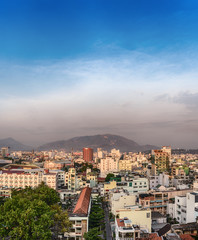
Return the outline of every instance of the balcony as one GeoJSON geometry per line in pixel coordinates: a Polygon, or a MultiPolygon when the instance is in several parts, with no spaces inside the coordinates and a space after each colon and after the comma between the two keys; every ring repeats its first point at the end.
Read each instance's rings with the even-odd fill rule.
{"type": "Polygon", "coordinates": [[[132,227],[119,227],[118,229],[119,233],[126,233],[124,234],[129,233],[133,233],[134,232],[134,228],[132,227]]]}
{"type": "Polygon", "coordinates": [[[82,227],[82,224],[81,223],[77,223],[72,225],[74,226],[72,227],[77,228],[77,227],[80,228],[82,227]]]}

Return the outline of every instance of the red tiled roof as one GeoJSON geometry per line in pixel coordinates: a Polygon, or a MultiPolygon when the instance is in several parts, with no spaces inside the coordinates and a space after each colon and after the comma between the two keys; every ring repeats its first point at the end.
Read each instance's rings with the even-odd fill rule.
{"type": "Polygon", "coordinates": [[[91,188],[87,187],[85,188],[81,191],[81,192],[78,200],[73,212],[75,214],[88,214],[89,205],[90,201],[91,193],[91,188]]]}
{"type": "Polygon", "coordinates": [[[193,234],[181,234],[180,236],[181,240],[194,240],[194,238],[190,235],[195,235],[193,234]]]}
{"type": "Polygon", "coordinates": [[[162,237],[159,237],[157,233],[150,233],[148,237],[144,238],[138,238],[138,240],[162,240],[162,237]]]}
{"type": "Polygon", "coordinates": [[[156,240],[161,240],[162,238],[157,235],[159,234],[155,233],[150,233],[149,235],[149,239],[156,240]]]}

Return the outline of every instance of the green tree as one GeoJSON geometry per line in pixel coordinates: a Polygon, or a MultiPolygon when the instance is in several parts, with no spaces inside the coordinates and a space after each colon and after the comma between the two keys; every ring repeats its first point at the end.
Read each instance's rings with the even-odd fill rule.
{"type": "Polygon", "coordinates": [[[115,174],[110,173],[108,174],[107,175],[105,179],[105,182],[109,182],[112,177],[113,179],[114,175],[115,174]]]}
{"type": "Polygon", "coordinates": [[[49,187],[44,184],[46,183],[41,183],[37,188],[33,189],[31,187],[27,187],[24,189],[19,189],[21,190],[16,189],[12,191],[12,197],[17,196],[18,196],[21,198],[25,198],[30,200],[31,201],[35,200],[33,199],[38,199],[43,201],[47,204],[51,206],[52,205],[57,203],[60,202],[60,199],[58,194],[54,189],[50,188],[49,187]]]}
{"type": "Polygon", "coordinates": [[[0,236],[4,238],[9,237],[12,239],[28,239],[26,240],[33,239],[50,239],[52,234],[50,228],[53,223],[52,217],[53,213],[48,205],[44,202],[40,200],[36,200],[30,201],[24,198],[15,197],[6,201],[4,205],[0,207],[0,236]]]}
{"type": "Polygon", "coordinates": [[[64,212],[59,205],[56,204],[52,206],[52,209],[54,212],[55,213],[53,217],[54,222],[53,227],[53,231],[56,239],[57,238],[58,240],[58,236],[60,233],[69,232],[70,228],[72,227],[72,223],[69,220],[68,214],[65,210],[64,212]]]}
{"type": "Polygon", "coordinates": [[[100,198],[98,198],[92,202],[91,212],[89,218],[89,228],[91,229],[96,227],[100,228],[98,227],[103,227],[104,223],[104,211],[102,207],[102,202],[100,198]]]}
{"type": "Polygon", "coordinates": [[[86,233],[84,235],[85,240],[102,240],[104,239],[99,236],[101,234],[100,230],[99,232],[97,227],[95,228],[93,228],[86,233]]]}
{"type": "Polygon", "coordinates": [[[4,238],[15,239],[27,239],[25,240],[34,239],[44,239],[58,239],[58,235],[68,231],[71,226],[68,216],[67,212],[62,210],[58,203],[60,200],[58,195],[55,190],[51,189],[43,183],[34,189],[28,188],[17,190],[12,191],[12,198],[6,200],[5,203],[0,206],[0,237],[4,238]]]}

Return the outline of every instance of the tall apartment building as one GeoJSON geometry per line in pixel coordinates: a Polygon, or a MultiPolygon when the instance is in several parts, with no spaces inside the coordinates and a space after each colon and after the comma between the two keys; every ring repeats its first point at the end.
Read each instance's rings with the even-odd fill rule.
{"type": "Polygon", "coordinates": [[[171,150],[171,148],[169,147],[162,147],[162,149],[160,150],[152,150],[152,154],[151,152],[152,158],[152,163],[155,165],[157,173],[158,172],[163,172],[167,171],[167,173],[170,169],[171,150]]]}
{"type": "Polygon", "coordinates": [[[83,160],[87,162],[92,162],[93,160],[93,149],[91,148],[83,148],[83,160]]]}
{"type": "Polygon", "coordinates": [[[174,212],[175,210],[175,216],[176,220],[180,223],[184,223],[184,224],[192,222],[196,222],[196,220],[198,216],[198,192],[190,192],[192,193],[187,193],[186,196],[176,196],[175,199],[175,206],[173,209],[174,212]]]}
{"type": "Polygon", "coordinates": [[[106,177],[107,174],[110,173],[118,172],[118,164],[119,160],[117,159],[115,159],[111,157],[107,157],[105,158],[100,160],[99,169],[100,167],[100,176],[102,177],[106,177]]]}
{"type": "Polygon", "coordinates": [[[130,171],[128,172],[132,171],[132,160],[130,159],[122,159],[124,160],[119,160],[119,171],[130,171]]]}
{"type": "Polygon", "coordinates": [[[65,173],[65,184],[68,190],[70,190],[75,191],[77,186],[77,179],[76,172],[75,168],[69,168],[68,172],[65,173]]]}

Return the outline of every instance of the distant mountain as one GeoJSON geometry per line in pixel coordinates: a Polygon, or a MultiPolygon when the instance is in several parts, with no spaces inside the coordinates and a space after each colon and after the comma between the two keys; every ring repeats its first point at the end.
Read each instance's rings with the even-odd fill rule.
{"type": "Polygon", "coordinates": [[[0,148],[5,147],[9,147],[10,149],[10,151],[15,151],[19,150],[24,151],[28,150],[26,151],[33,149],[29,146],[27,146],[17,141],[12,138],[7,138],[5,139],[0,139],[0,148]]]}
{"type": "Polygon", "coordinates": [[[83,147],[88,147],[92,148],[96,151],[97,148],[101,148],[104,150],[110,151],[113,148],[120,149],[121,153],[122,152],[144,151],[158,148],[158,147],[150,145],[146,145],[142,146],[135,142],[135,141],[125,138],[121,136],[108,134],[103,134],[105,135],[84,136],[72,138],[68,140],[64,140],[53,142],[43,145],[38,148],[38,150],[42,151],[43,150],[60,150],[71,151],[72,149],[75,151],[82,151],[83,147]]]}

